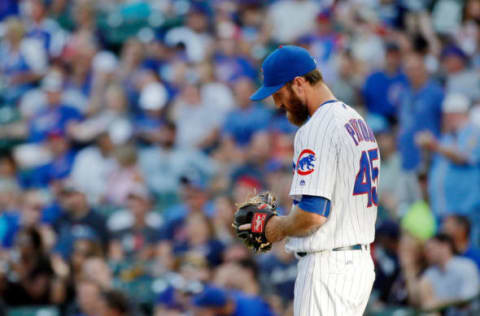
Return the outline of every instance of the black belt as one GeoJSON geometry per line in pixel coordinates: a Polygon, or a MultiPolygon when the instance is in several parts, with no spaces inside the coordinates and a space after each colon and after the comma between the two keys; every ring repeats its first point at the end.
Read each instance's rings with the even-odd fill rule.
{"type": "MultiPolygon", "coordinates": [[[[362,249],[368,250],[368,245],[358,244],[355,245],[342,247],[340,247],[331,249],[331,251],[341,251],[358,250],[364,250],[362,249]]],[[[295,253],[300,257],[303,257],[307,255],[309,253],[305,252],[299,252],[295,253]]]]}

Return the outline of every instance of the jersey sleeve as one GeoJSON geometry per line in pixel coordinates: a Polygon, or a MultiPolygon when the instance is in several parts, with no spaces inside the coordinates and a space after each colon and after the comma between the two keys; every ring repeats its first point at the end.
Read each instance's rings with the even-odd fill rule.
{"type": "Polygon", "coordinates": [[[333,118],[324,124],[312,125],[306,130],[300,130],[295,140],[294,173],[290,193],[291,196],[307,195],[318,196],[331,200],[336,179],[338,164],[339,138],[338,129],[335,119],[333,118]]]}

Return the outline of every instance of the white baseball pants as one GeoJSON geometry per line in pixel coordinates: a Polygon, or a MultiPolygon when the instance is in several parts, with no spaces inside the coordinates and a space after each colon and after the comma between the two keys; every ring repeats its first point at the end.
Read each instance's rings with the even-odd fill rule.
{"type": "Polygon", "coordinates": [[[370,295],[375,277],[374,264],[369,250],[326,251],[310,253],[298,260],[298,273],[295,284],[294,296],[294,316],[359,316],[363,314],[370,295]]]}

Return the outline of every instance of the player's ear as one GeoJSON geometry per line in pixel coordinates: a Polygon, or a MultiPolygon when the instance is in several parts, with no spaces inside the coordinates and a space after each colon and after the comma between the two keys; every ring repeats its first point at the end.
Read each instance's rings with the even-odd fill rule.
{"type": "Polygon", "coordinates": [[[303,77],[299,76],[298,76],[293,79],[292,84],[291,86],[293,91],[298,95],[299,95],[303,94],[304,90],[305,79],[303,77]]]}

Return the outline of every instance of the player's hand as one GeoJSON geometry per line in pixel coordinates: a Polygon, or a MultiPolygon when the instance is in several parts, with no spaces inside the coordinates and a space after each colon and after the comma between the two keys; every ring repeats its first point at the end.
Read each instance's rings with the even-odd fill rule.
{"type": "Polygon", "coordinates": [[[268,192],[257,195],[250,199],[240,206],[234,216],[234,220],[232,225],[236,230],[237,237],[241,239],[247,247],[254,249],[257,252],[264,252],[271,249],[272,243],[267,240],[265,233],[265,229],[268,222],[271,218],[277,215],[276,210],[276,200],[274,196],[268,192]]]}

